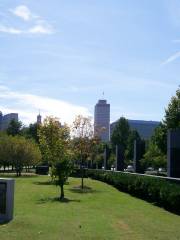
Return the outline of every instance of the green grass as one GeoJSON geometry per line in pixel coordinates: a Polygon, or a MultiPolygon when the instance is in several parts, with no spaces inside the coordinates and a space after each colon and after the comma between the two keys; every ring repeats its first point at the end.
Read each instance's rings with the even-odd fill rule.
{"type": "Polygon", "coordinates": [[[131,240],[144,240],[148,239],[151,240],[155,239],[170,240],[180,239],[180,216],[175,215],[144,201],[134,198],[127,194],[120,192],[111,186],[94,180],[86,179],[85,183],[88,188],[82,193],[77,187],[80,183],[79,179],[69,178],[69,184],[65,186],[65,195],[67,200],[63,202],[59,202],[55,199],[59,194],[59,189],[53,185],[47,184],[49,177],[44,176],[40,177],[28,177],[16,178],[15,199],[15,209],[14,220],[8,224],[0,225],[0,240],[27,240],[31,239],[56,240],[75,240],[79,239],[88,240],[100,240],[104,239],[111,240],[116,239],[131,240]]]}

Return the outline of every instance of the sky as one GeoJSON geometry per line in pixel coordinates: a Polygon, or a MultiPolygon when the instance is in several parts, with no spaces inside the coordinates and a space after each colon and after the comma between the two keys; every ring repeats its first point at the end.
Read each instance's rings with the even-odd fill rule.
{"type": "Polygon", "coordinates": [[[144,120],[162,120],[166,108],[171,98],[175,93],[180,83],[180,0],[125,0],[37,0],[0,0],[0,110],[5,114],[11,112],[18,112],[20,119],[26,124],[36,121],[36,116],[40,110],[42,117],[49,115],[58,117],[63,122],[71,123],[76,115],[93,116],[94,112],[94,105],[104,96],[111,105],[111,123],[122,116],[129,119],[144,120]]]}

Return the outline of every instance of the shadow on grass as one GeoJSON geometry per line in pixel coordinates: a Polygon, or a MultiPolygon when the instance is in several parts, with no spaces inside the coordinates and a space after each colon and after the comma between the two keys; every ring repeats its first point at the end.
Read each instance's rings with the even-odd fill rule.
{"type": "Polygon", "coordinates": [[[51,181],[46,181],[42,182],[38,181],[34,181],[36,182],[33,182],[33,184],[38,185],[54,185],[56,184],[51,181]]]}
{"type": "Polygon", "coordinates": [[[42,198],[37,201],[37,204],[44,204],[49,202],[53,203],[54,202],[65,203],[76,202],[80,202],[80,200],[78,199],[71,199],[65,198],[61,200],[59,197],[53,197],[55,198],[49,197],[45,198],[42,198]]]}
{"type": "Polygon", "coordinates": [[[72,187],[74,188],[68,189],[68,190],[74,193],[82,193],[80,194],[89,193],[96,193],[100,191],[95,190],[90,187],[86,186],[85,185],[83,189],[82,190],[81,186],[75,186],[77,187],[72,187]]]}
{"type": "Polygon", "coordinates": [[[0,173],[0,177],[5,178],[15,178],[19,179],[24,178],[34,178],[39,176],[35,174],[23,174],[20,176],[18,176],[14,173],[4,173],[6,174],[0,173]]]}
{"type": "MultiPolygon", "coordinates": [[[[38,185],[56,185],[57,186],[55,182],[51,181],[42,181],[44,182],[39,181],[35,181],[34,183],[33,181],[33,184],[38,185]]],[[[69,185],[69,182],[68,182],[63,185],[69,185]]]]}

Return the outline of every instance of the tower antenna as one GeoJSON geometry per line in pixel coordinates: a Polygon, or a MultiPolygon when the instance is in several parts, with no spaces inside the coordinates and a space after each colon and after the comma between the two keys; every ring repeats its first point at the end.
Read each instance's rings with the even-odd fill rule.
{"type": "Polygon", "coordinates": [[[103,90],[102,95],[102,96],[104,100],[104,95],[105,95],[103,90]]]}

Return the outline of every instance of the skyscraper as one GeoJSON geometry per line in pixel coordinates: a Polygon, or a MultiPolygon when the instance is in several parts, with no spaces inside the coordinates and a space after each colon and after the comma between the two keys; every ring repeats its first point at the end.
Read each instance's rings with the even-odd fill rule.
{"type": "Polygon", "coordinates": [[[100,137],[103,142],[108,142],[110,139],[110,104],[108,104],[106,100],[99,100],[97,104],[95,105],[94,118],[94,134],[95,134],[100,137]]]}

